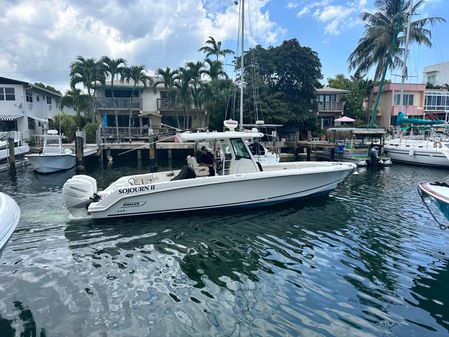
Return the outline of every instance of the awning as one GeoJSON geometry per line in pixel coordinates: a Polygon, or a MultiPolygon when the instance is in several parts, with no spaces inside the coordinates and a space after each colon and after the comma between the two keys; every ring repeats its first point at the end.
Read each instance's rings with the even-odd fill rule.
{"type": "Polygon", "coordinates": [[[337,119],[335,119],[335,122],[354,122],[355,120],[351,118],[346,116],[343,116],[337,119]]]}
{"type": "Polygon", "coordinates": [[[18,119],[25,116],[22,115],[10,114],[0,114],[0,121],[13,121],[18,119]]]}
{"type": "Polygon", "coordinates": [[[38,121],[44,123],[48,123],[48,119],[39,118],[34,116],[29,116],[27,117],[38,121]]]}

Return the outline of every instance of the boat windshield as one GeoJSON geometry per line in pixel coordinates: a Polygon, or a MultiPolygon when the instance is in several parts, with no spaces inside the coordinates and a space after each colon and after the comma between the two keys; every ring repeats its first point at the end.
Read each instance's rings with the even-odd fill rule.
{"type": "Polygon", "coordinates": [[[251,159],[251,157],[242,139],[231,139],[231,143],[236,157],[236,159],[244,158],[251,159]]]}
{"type": "Polygon", "coordinates": [[[47,146],[52,147],[58,147],[59,145],[59,139],[57,138],[47,138],[46,143],[47,146]]]}

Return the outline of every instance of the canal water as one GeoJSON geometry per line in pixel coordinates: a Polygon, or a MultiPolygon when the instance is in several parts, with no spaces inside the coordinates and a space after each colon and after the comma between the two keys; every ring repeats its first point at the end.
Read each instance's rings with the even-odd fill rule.
{"type": "MultiPolygon", "coordinates": [[[[275,207],[175,215],[106,221],[73,221],[62,205],[62,184],[75,173],[71,171],[44,176],[35,174],[28,168],[17,171],[17,175],[0,174],[0,189],[14,197],[23,211],[20,223],[0,257],[0,336],[336,336],[449,336],[449,230],[441,230],[429,215],[416,190],[417,182],[428,180],[449,180],[449,170],[395,165],[381,170],[360,169],[359,174],[351,176],[329,196],[275,207]]],[[[140,171],[134,167],[113,167],[104,169],[88,168],[87,173],[95,177],[102,189],[118,177],[140,171]]]]}

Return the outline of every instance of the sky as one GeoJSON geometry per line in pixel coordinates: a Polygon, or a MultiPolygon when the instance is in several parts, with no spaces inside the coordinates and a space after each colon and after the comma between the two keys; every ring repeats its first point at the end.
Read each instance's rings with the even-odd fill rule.
{"type": "MultiPolygon", "coordinates": [[[[204,54],[198,52],[210,35],[223,42],[223,47],[237,51],[239,7],[234,0],[40,0],[0,0],[0,76],[31,82],[40,82],[53,86],[64,93],[69,87],[69,67],[78,55],[96,58],[106,55],[112,58],[122,57],[128,61],[128,65],[144,65],[151,75],[158,68],[177,68],[189,61],[203,60],[204,54]]],[[[278,45],[287,39],[296,38],[301,45],[309,47],[317,52],[322,64],[323,84],[339,73],[349,76],[347,59],[365,30],[359,14],[374,10],[374,0],[246,0],[246,48],[260,44],[265,47],[278,45]]],[[[449,22],[444,22],[432,27],[432,38],[433,48],[411,45],[409,60],[409,82],[421,82],[423,66],[449,61],[449,46],[446,41],[449,34],[449,22]]],[[[428,0],[420,11],[423,16],[441,16],[449,21],[449,0],[428,0]]],[[[400,82],[399,70],[386,75],[394,82],[400,82]]],[[[223,60],[229,65],[232,61],[232,56],[223,60]]],[[[227,72],[233,72],[229,66],[227,72]]]]}

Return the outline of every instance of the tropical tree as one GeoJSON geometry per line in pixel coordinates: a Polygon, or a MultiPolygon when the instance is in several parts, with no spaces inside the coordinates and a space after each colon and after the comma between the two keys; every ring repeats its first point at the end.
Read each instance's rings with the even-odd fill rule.
{"type": "MultiPolygon", "coordinates": [[[[381,78],[382,73],[389,69],[394,69],[406,67],[403,61],[403,57],[405,54],[406,33],[409,16],[417,17],[419,8],[426,2],[423,0],[416,1],[410,13],[410,0],[375,0],[376,11],[372,13],[367,12],[361,13],[361,18],[365,23],[365,31],[357,46],[348,58],[350,72],[354,69],[357,76],[364,76],[373,66],[375,69],[373,85],[375,85],[381,78]]],[[[410,22],[410,30],[409,41],[425,45],[431,48],[431,31],[426,26],[445,21],[442,17],[429,17],[415,20],[410,22]]]]}
{"type": "Polygon", "coordinates": [[[221,41],[217,41],[211,36],[209,36],[209,38],[205,43],[206,45],[202,47],[198,50],[206,54],[206,58],[212,55],[216,56],[216,60],[218,61],[220,56],[224,56],[228,54],[232,54],[234,53],[232,50],[228,49],[222,49],[222,43],[221,41]]]}
{"type": "MultiPolygon", "coordinates": [[[[192,94],[191,90],[190,85],[193,79],[191,70],[186,67],[181,67],[177,70],[177,74],[175,77],[175,87],[177,88],[179,99],[179,103],[181,104],[181,108],[186,112],[191,107],[192,103],[192,94]]],[[[178,115],[176,113],[177,125],[178,129],[182,127],[185,129],[187,125],[181,126],[180,124],[178,115]]]]}
{"type": "Polygon", "coordinates": [[[188,62],[186,65],[187,70],[190,74],[190,85],[191,83],[190,89],[194,104],[194,106],[198,109],[200,109],[200,103],[198,99],[198,90],[201,85],[202,82],[201,77],[204,70],[204,63],[200,61],[196,61],[198,62],[188,62]]]}
{"type": "Polygon", "coordinates": [[[333,88],[346,90],[350,91],[341,99],[344,103],[344,114],[349,117],[356,118],[361,125],[364,119],[365,121],[366,114],[366,110],[364,106],[364,99],[368,96],[370,89],[372,85],[371,81],[360,77],[354,76],[347,78],[342,74],[337,74],[335,78],[329,78],[327,79],[329,86],[333,88]]]}
{"type": "Polygon", "coordinates": [[[145,67],[142,65],[138,66],[132,66],[124,70],[123,80],[129,83],[132,79],[133,83],[133,87],[131,95],[129,114],[129,127],[128,125],[129,133],[129,138],[131,142],[131,131],[132,109],[132,105],[137,86],[141,82],[145,88],[150,85],[153,85],[153,81],[151,77],[145,72],[145,67]]]}
{"type": "Polygon", "coordinates": [[[154,82],[154,87],[155,87],[161,84],[166,88],[173,88],[175,85],[175,79],[177,74],[177,70],[172,70],[169,66],[164,69],[160,68],[156,70],[156,74],[160,79],[154,82]]]}
{"type": "Polygon", "coordinates": [[[126,60],[122,58],[114,59],[104,56],[101,60],[104,66],[104,70],[108,77],[110,77],[111,83],[111,90],[115,120],[116,127],[117,139],[119,138],[118,118],[115,99],[114,92],[114,80],[119,76],[118,80],[122,80],[123,75],[126,68],[126,60]]]}
{"type": "Polygon", "coordinates": [[[87,95],[88,95],[91,106],[93,109],[93,118],[95,121],[96,115],[96,110],[94,106],[93,95],[99,83],[104,85],[105,79],[105,73],[103,64],[101,61],[97,61],[93,58],[85,58],[81,56],[77,56],[76,60],[70,65],[70,85],[73,90],[77,84],[82,84],[87,91],[87,95]]]}
{"type": "Polygon", "coordinates": [[[78,118],[83,111],[85,116],[90,107],[90,103],[88,95],[82,93],[80,89],[75,88],[75,89],[68,90],[65,94],[61,99],[60,103],[61,107],[66,106],[73,108],[77,114],[78,118]]]}
{"type": "Polygon", "coordinates": [[[206,75],[213,81],[222,78],[227,80],[228,76],[224,70],[223,68],[223,64],[222,62],[218,60],[215,61],[208,58],[205,61],[206,64],[207,62],[208,68],[201,71],[201,73],[206,75]]]}

